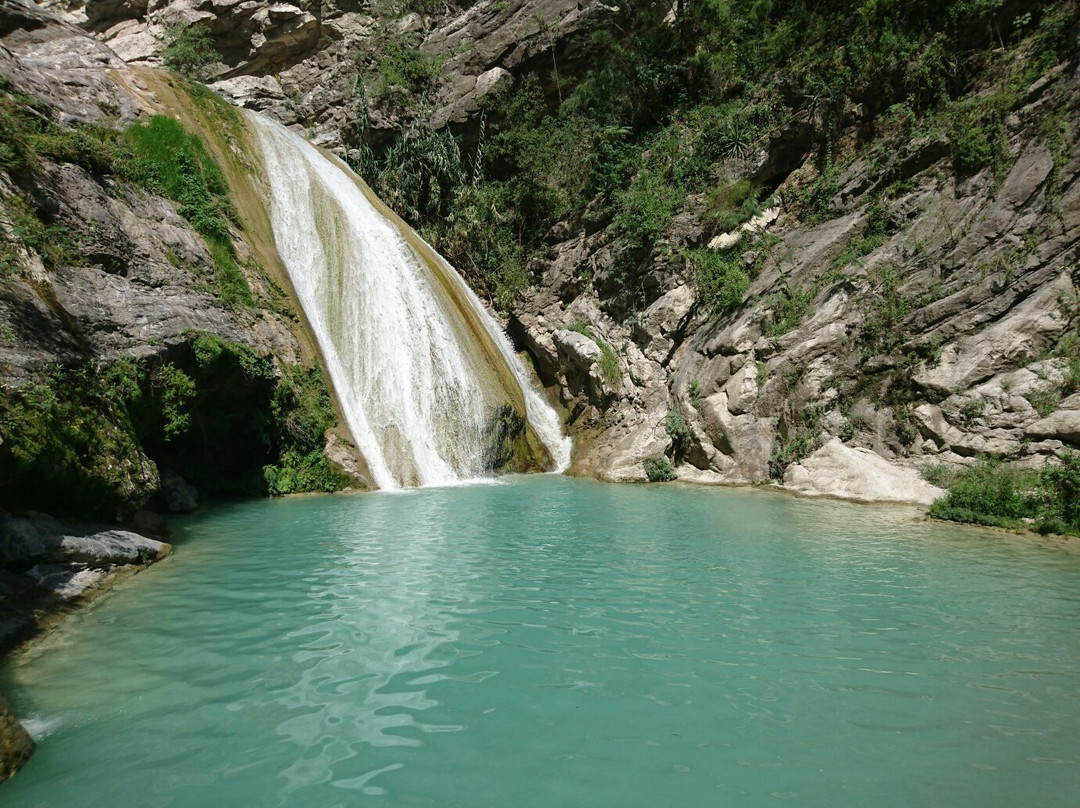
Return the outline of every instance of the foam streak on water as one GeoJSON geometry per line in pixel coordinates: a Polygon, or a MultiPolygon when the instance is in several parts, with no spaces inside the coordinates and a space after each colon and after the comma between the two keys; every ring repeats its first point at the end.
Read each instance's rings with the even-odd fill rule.
{"type": "Polygon", "coordinates": [[[569,450],[553,410],[532,387],[507,340],[475,296],[447,264],[447,279],[474,311],[459,312],[398,224],[383,216],[368,199],[349,170],[276,123],[249,112],[248,117],[260,143],[269,185],[269,204],[276,245],[320,347],[350,429],[378,488],[445,484],[481,476],[486,472],[485,440],[491,417],[500,405],[499,376],[469,330],[468,318],[480,318],[526,400],[527,419],[561,468],[568,463],[569,450]]]}

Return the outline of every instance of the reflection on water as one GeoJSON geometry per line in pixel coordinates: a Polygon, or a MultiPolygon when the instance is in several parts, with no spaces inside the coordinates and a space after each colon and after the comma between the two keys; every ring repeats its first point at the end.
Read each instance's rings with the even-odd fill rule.
{"type": "Polygon", "coordinates": [[[462,806],[933,805],[1071,805],[1080,788],[1080,557],[1075,546],[927,523],[915,511],[813,502],[749,491],[717,491],[668,486],[621,487],[543,476],[506,484],[349,497],[307,497],[218,508],[182,523],[177,554],[65,623],[35,654],[7,668],[4,682],[42,744],[27,768],[0,790],[3,805],[292,806],[462,806]]]}

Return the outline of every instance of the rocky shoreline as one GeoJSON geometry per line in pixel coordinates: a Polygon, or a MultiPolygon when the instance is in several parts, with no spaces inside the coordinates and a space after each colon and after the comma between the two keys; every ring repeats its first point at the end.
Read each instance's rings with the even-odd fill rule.
{"type": "MultiPolygon", "coordinates": [[[[0,511],[0,662],[20,646],[54,625],[65,615],[101,594],[116,581],[166,557],[172,545],[131,531],[103,525],[65,523],[45,514],[31,513],[19,517],[0,511]]],[[[4,697],[0,693],[0,780],[6,779],[21,767],[33,750],[33,741],[12,713],[4,697]]]]}

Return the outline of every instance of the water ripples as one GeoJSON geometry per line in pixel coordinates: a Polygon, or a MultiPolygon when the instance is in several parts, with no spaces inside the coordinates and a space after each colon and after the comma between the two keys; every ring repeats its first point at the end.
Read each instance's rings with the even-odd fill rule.
{"type": "Polygon", "coordinates": [[[17,702],[43,742],[29,768],[1,791],[5,806],[93,802],[155,806],[278,805],[601,806],[739,804],[1017,804],[1037,792],[1045,805],[1064,805],[1080,787],[1080,647],[1075,630],[1080,602],[1080,559],[1070,549],[920,522],[910,510],[844,506],[739,492],[649,486],[628,488],[546,477],[493,486],[244,504],[210,511],[186,523],[176,556],[75,617],[34,656],[5,671],[17,702]],[[139,784],[123,799],[123,776],[139,784]]]}

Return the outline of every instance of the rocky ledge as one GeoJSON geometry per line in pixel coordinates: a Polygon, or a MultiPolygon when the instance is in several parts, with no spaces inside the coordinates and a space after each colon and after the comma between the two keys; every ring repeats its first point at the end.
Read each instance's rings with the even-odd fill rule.
{"type": "Polygon", "coordinates": [[[19,517],[0,511],[0,652],[8,651],[49,624],[52,617],[100,592],[119,576],[135,571],[168,555],[172,545],[130,531],[102,525],[64,523],[48,515],[32,513],[19,517]]]}
{"type": "MultiPolygon", "coordinates": [[[[0,511],[0,657],[51,625],[60,616],[103,591],[114,581],[167,556],[172,548],[169,544],[129,531],[107,526],[63,523],[50,516],[33,513],[18,517],[0,511]]],[[[5,699],[0,694],[0,781],[13,775],[33,751],[33,741],[12,713],[5,699]]]]}

